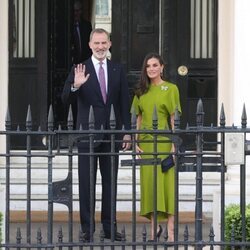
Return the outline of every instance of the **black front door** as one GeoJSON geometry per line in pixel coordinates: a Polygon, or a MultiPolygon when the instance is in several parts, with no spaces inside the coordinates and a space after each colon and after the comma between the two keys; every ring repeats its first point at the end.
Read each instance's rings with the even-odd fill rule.
{"type": "Polygon", "coordinates": [[[48,49],[49,53],[49,63],[48,67],[49,71],[49,76],[48,83],[49,87],[48,91],[49,101],[51,105],[52,103],[54,114],[55,124],[56,128],[59,124],[64,126],[67,120],[67,107],[62,104],[61,97],[62,90],[68,73],[72,65],[71,58],[71,39],[72,11],[73,1],[67,0],[52,0],[49,4],[49,28],[49,45],[48,49]]]}
{"type": "MultiPolygon", "coordinates": [[[[217,124],[217,0],[150,0],[146,2],[142,0],[131,0],[127,1],[113,0],[112,35],[113,46],[112,47],[112,57],[116,60],[120,60],[125,66],[127,70],[129,83],[131,90],[138,79],[143,59],[148,52],[157,51],[162,55],[166,63],[166,73],[169,80],[177,84],[179,89],[182,108],[181,127],[191,126],[196,124],[196,108],[198,100],[201,98],[204,104],[205,120],[205,125],[217,124]]],[[[184,143],[187,148],[194,148],[190,143],[196,140],[188,136],[184,136],[184,143]]]]}
{"type": "MultiPolygon", "coordinates": [[[[47,130],[47,118],[49,106],[53,106],[55,125],[56,129],[59,125],[65,126],[67,122],[68,107],[64,106],[61,101],[61,95],[65,80],[72,65],[72,44],[73,10],[74,0],[49,0],[21,1],[10,0],[9,5],[9,106],[13,129],[26,130],[26,119],[29,105],[31,109],[32,127],[33,131],[38,129],[47,130]]],[[[85,19],[89,20],[91,17],[93,0],[79,0],[84,7],[83,12],[85,19]]],[[[25,137],[17,136],[12,136],[11,141],[12,147],[20,149],[24,147],[26,143],[25,137]]],[[[32,145],[36,148],[44,148],[43,137],[36,136],[32,138],[32,145]]]]}
{"type": "MultiPolygon", "coordinates": [[[[197,101],[201,98],[204,104],[205,120],[206,125],[217,124],[217,0],[146,0],[112,0],[112,59],[119,61],[123,64],[127,72],[132,99],[132,90],[139,76],[144,56],[149,52],[158,52],[163,55],[166,65],[166,72],[169,79],[179,86],[182,109],[181,127],[194,125],[197,101]]],[[[71,45],[72,14],[73,0],[35,0],[35,6],[21,6],[18,1],[10,1],[10,40],[9,103],[13,125],[25,127],[26,112],[29,104],[31,105],[33,124],[35,128],[46,127],[47,114],[49,105],[53,104],[55,122],[56,126],[66,124],[68,109],[61,104],[61,94],[64,83],[72,64],[71,45]],[[31,21],[34,16],[35,21],[29,25],[21,22],[31,21]],[[30,18],[22,18],[19,13],[30,16],[30,18]],[[25,27],[29,27],[29,37],[27,31],[25,27]]],[[[94,1],[90,0],[82,0],[85,10],[85,17],[90,20],[94,1]]],[[[35,138],[37,145],[41,145],[41,138],[35,138]]],[[[185,137],[185,144],[189,145],[189,138],[185,137]]],[[[23,145],[22,140],[15,145],[23,145]]]]}
{"type": "Polygon", "coordinates": [[[112,59],[119,61],[122,63],[127,71],[128,79],[132,98],[132,90],[134,85],[138,79],[144,57],[148,52],[152,51],[156,52],[159,51],[159,25],[160,21],[159,10],[159,1],[149,0],[145,3],[145,0],[131,0],[127,1],[113,0],[112,3],[112,59]]]}
{"type": "MultiPolygon", "coordinates": [[[[174,38],[170,43],[175,55],[172,55],[171,58],[175,57],[176,59],[170,68],[169,74],[172,75],[178,85],[180,92],[182,107],[182,127],[191,126],[196,125],[196,111],[198,100],[202,99],[205,116],[204,123],[207,126],[213,125],[216,126],[217,122],[217,0],[180,0],[175,1],[176,7],[176,29],[176,42],[174,38]]],[[[184,137],[186,148],[193,148],[191,143],[195,139],[187,135],[184,137]]],[[[216,138],[215,134],[203,139],[207,142],[206,148],[216,148],[209,143],[216,138]]]]}
{"type": "MultiPolygon", "coordinates": [[[[47,67],[48,29],[47,23],[48,17],[48,0],[24,1],[18,1],[10,0],[9,3],[9,87],[8,91],[9,99],[9,107],[12,125],[12,129],[26,130],[26,120],[28,108],[30,106],[33,130],[46,129],[47,125],[48,97],[47,99],[48,85],[47,79],[48,75],[47,67]]],[[[11,144],[12,148],[22,148],[26,143],[25,136],[11,136],[11,144]]],[[[36,147],[43,147],[42,137],[35,136],[31,138],[31,143],[36,147]]]]}
{"type": "MultiPolygon", "coordinates": [[[[51,0],[49,3],[49,45],[48,49],[49,53],[49,63],[48,67],[49,73],[49,90],[48,88],[49,103],[52,104],[54,112],[55,125],[57,128],[60,124],[64,128],[66,128],[69,109],[69,105],[65,106],[61,100],[61,96],[65,80],[74,62],[73,58],[74,44],[73,40],[74,14],[74,0],[51,0]]],[[[81,4],[82,14],[85,20],[90,20],[91,18],[93,0],[78,0],[81,4]]],[[[76,119],[76,115],[77,109],[76,100],[72,100],[71,103],[74,122],[76,119]]],[[[77,10],[79,11],[79,6],[77,6],[77,10]]],[[[87,37],[89,37],[88,33],[87,37]]]]}

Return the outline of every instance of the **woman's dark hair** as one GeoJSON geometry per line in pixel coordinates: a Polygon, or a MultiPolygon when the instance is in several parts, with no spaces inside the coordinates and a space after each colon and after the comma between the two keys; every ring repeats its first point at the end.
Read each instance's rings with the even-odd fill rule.
{"type": "Polygon", "coordinates": [[[161,56],[157,53],[152,52],[152,53],[147,54],[144,59],[141,71],[140,78],[138,84],[136,84],[134,91],[136,96],[139,97],[147,92],[149,88],[150,83],[150,79],[148,78],[146,70],[147,66],[147,63],[149,59],[154,58],[158,60],[160,64],[160,65],[164,65],[164,62],[161,56]]]}

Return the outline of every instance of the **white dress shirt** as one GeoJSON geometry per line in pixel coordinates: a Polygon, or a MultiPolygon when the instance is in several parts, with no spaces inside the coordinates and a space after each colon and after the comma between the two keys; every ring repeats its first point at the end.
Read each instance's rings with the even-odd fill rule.
{"type": "MultiPolygon", "coordinates": [[[[103,63],[102,66],[104,70],[105,77],[106,89],[106,93],[108,92],[107,89],[108,91],[107,85],[108,81],[107,66],[107,60],[106,58],[101,62],[103,63]]],[[[92,55],[91,60],[92,60],[96,73],[98,79],[99,75],[99,73],[98,75],[100,65],[100,61],[98,60],[92,55]]]]}

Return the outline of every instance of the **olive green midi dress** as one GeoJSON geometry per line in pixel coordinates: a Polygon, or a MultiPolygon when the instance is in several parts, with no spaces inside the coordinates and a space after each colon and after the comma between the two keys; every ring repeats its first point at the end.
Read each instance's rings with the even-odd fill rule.
{"type": "MultiPolygon", "coordinates": [[[[131,111],[142,116],[141,129],[151,130],[153,128],[152,124],[154,108],[156,107],[158,119],[158,129],[169,129],[169,124],[168,123],[171,114],[174,114],[176,107],[180,113],[181,111],[178,89],[176,85],[169,82],[163,82],[158,85],[150,85],[148,92],[139,97],[135,96],[132,104],[131,111]]],[[[160,221],[165,220],[168,214],[174,214],[174,197],[175,199],[174,190],[174,167],[162,174],[161,166],[157,165],[157,220],[160,221]]],[[[140,167],[141,206],[141,210],[140,214],[150,219],[151,215],[154,210],[153,200],[154,196],[153,191],[154,166],[145,165],[140,167]]],[[[157,145],[158,158],[164,159],[167,155],[167,152],[171,151],[172,146],[171,142],[165,142],[169,139],[163,135],[157,135],[157,141],[164,140],[162,143],[158,142],[157,145]]],[[[139,134],[139,147],[146,153],[154,151],[153,138],[153,134],[139,134]],[[152,142],[145,142],[150,140],[152,142]]],[[[143,159],[149,158],[153,159],[153,155],[142,155],[143,159]]]]}

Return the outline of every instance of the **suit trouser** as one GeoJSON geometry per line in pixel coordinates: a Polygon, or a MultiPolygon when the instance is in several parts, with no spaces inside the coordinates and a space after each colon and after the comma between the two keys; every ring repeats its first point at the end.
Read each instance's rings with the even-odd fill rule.
{"type": "MultiPolygon", "coordinates": [[[[99,166],[101,175],[102,183],[102,191],[101,222],[103,226],[103,230],[106,232],[111,232],[111,209],[114,209],[114,221],[113,222],[116,226],[116,205],[117,183],[118,161],[118,156],[103,155],[99,155],[93,156],[93,164],[90,165],[90,155],[79,155],[78,164],[79,191],[80,211],[80,218],[82,230],[84,232],[90,232],[90,223],[92,218],[95,232],[95,222],[94,217],[95,213],[93,212],[93,216],[91,219],[90,206],[90,192],[93,192],[94,198],[94,202],[93,207],[95,212],[96,179],[97,167],[97,163],[99,159],[99,166]],[[90,168],[94,168],[93,182],[94,182],[92,186],[94,190],[90,189],[91,185],[90,184],[90,168]],[[114,195],[113,200],[114,204],[111,204],[112,184],[114,185],[114,195]],[[111,163],[112,159],[114,163],[113,165],[114,173],[114,180],[111,180],[112,170],[111,163]]],[[[110,143],[102,142],[100,145],[94,148],[94,153],[110,153],[110,143]]],[[[78,147],[78,153],[89,153],[89,148],[78,147]]],[[[115,152],[118,152],[117,148],[115,152]]]]}

